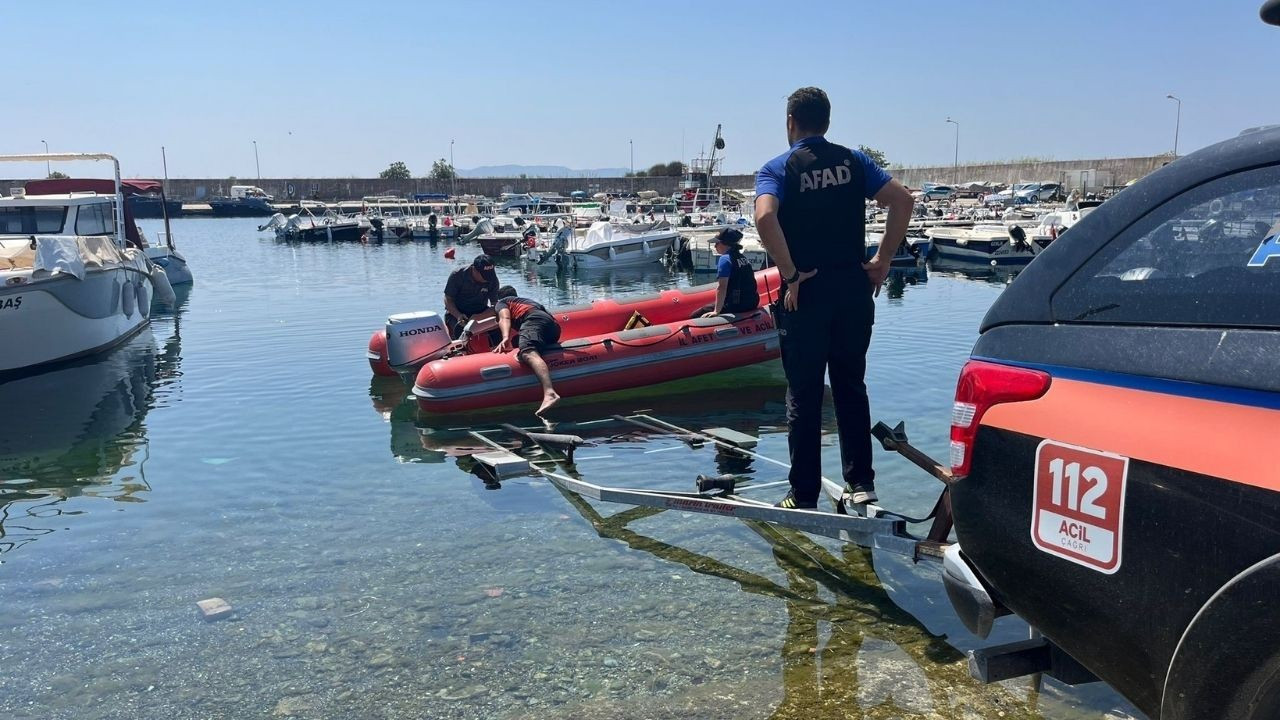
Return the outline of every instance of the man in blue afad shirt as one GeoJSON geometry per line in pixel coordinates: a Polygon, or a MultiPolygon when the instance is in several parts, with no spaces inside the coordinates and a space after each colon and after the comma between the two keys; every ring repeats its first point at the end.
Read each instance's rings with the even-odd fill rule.
{"type": "Polygon", "coordinates": [[[778,318],[783,363],[788,383],[787,401],[791,488],[779,507],[815,508],[821,489],[820,446],[824,375],[829,373],[837,419],[843,475],[846,484],[845,503],[860,504],[876,501],[871,451],[869,404],[864,380],[866,360],[874,317],[874,299],[889,272],[890,262],[905,235],[914,202],[908,190],[862,153],[827,141],[824,136],[829,126],[830,102],[821,88],[801,88],[788,97],[786,127],[790,150],[765,164],[756,177],[755,219],[761,240],[784,279],[783,306],[778,318]],[[885,234],[875,257],[865,263],[865,200],[872,199],[889,208],[885,234]]]}

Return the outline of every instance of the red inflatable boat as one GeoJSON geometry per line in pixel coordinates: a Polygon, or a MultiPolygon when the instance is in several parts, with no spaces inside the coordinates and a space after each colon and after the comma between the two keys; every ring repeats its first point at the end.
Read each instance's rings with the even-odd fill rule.
{"type": "MultiPolygon", "coordinates": [[[[765,306],[777,298],[781,283],[775,267],[756,273],[762,308],[750,313],[691,319],[693,312],[715,301],[716,286],[712,284],[616,300],[598,300],[590,304],[550,309],[561,328],[561,343],[543,353],[557,390],[564,398],[634,388],[776,359],[780,353],[773,315],[765,306]],[[624,329],[636,313],[647,321],[649,326],[624,329]]],[[[385,329],[372,335],[367,356],[374,373],[415,379],[413,391],[421,409],[439,414],[538,402],[543,395],[532,372],[518,361],[514,350],[500,355],[490,352],[491,325],[474,328],[460,340],[450,342],[439,315],[427,312],[391,316],[385,329]]]]}

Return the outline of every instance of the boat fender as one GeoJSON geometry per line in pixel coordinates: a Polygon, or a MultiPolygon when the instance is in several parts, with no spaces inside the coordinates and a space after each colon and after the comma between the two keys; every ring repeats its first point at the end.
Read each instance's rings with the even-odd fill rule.
{"type": "Polygon", "coordinates": [[[443,258],[451,260],[455,258],[456,251],[454,247],[450,247],[445,250],[443,254],[443,258]]]}
{"type": "Polygon", "coordinates": [[[121,307],[125,316],[132,317],[136,308],[136,302],[137,296],[132,282],[126,282],[121,289],[122,299],[121,307]]]}
{"type": "Polygon", "coordinates": [[[154,269],[151,277],[154,287],[154,299],[159,302],[167,306],[173,305],[176,299],[176,294],[164,268],[157,265],[154,269]]]}
{"type": "Polygon", "coordinates": [[[141,315],[145,317],[149,315],[150,307],[146,291],[146,286],[140,282],[136,284],[136,301],[137,307],[141,315]]]}

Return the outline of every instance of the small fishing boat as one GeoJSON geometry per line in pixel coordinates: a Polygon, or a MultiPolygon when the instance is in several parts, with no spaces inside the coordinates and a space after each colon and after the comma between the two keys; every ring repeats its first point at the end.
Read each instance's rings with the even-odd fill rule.
{"type": "Polygon", "coordinates": [[[536,243],[537,231],[536,226],[521,219],[508,216],[499,216],[491,218],[484,218],[478,221],[470,232],[460,237],[459,242],[476,241],[486,255],[516,257],[532,243],[536,243]],[[527,237],[530,232],[533,237],[527,237]]]}
{"type": "Polygon", "coordinates": [[[226,197],[216,197],[208,200],[208,204],[213,215],[221,217],[269,217],[276,212],[271,203],[274,198],[261,189],[255,186],[233,185],[230,189],[230,195],[226,197]]]}
{"type": "Polygon", "coordinates": [[[341,217],[332,211],[327,211],[324,215],[318,218],[309,213],[305,216],[296,214],[286,218],[282,213],[277,213],[265,224],[259,227],[260,231],[273,230],[278,240],[309,242],[329,242],[360,241],[366,231],[358,219],[341,217]]]}
{"type": "Polygon", "coordinates": [[[1027,239],[1025,232],[1020,226],[1000,224],[980,224],[970,228],[935,227],[924,231],[932,243],[934,257],[940,260],[995,265],[1026,265],[1044,248],[1041,244],[1027,239]]]}
{"type": "MultiPolygon", "coordinates": [[[[644,386],[767,361],[780,356],[778,335],[768,303],[777,298],[781,283],[776,268],[755,273],[762,307],[755,311],[704,318],[692,316],[715,300],[715,284],[672,290],[632,298],[598,300],[588,305],[551,309],[561,329],[561,343],[543,352],[558,392],[566,398],[644,386]]],[[[392,315],[385,328],[371,337],[367,354],[373,373],[414,379],[413,394],[422,410],[432,413],[449,413],[534,402],[543,397],[537,379],[512,351],[498,355],[491,352],[492,320],[470,326],[458,341],[450,341],[441,316],[431,311],[392,315]]]]}
{"type": "MultiPolygon", "coordinates": [[[[924,257],[919,249],[907,241],[900,243],[890,263],[891,269],[906,269],[918,267],[924,262],[924,257]]],[[[878,251],[883,235],[879,233],[867,233],[865,247],[865,257],[868,262],[878,251]]]]}
{"type": "Polygon", "coordinates": [[[653,224],[617,224],[609,222],[595,222],[583,236],[570,239],[567,252],[575,269],[611,268],[645,265],[661,262],[673,248],[679,236],[678,232],[667,223],[661,221],[653,224]]]}

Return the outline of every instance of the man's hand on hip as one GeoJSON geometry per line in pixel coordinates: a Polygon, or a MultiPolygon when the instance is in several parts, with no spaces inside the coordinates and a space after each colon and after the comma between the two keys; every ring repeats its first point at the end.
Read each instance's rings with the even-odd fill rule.
{"type": "Polygon", "coordinates": [[[889,274],[890,269],[891,259],[883,258],[878,252],[870,261],[863,264],[862,266],[867,275],[870,282],[874,288],[873,295],[878,296],[881,286],[889,274]]]}
{"type": "Polygon", "coordinates": [[[798,306],[798,302],[799,288],[802,282],[816,275],[817,269],[798,273],[795,280],[787,283],[786,294],[784,301],[784,309],[791,311],[795,311],[798,306]]]}

